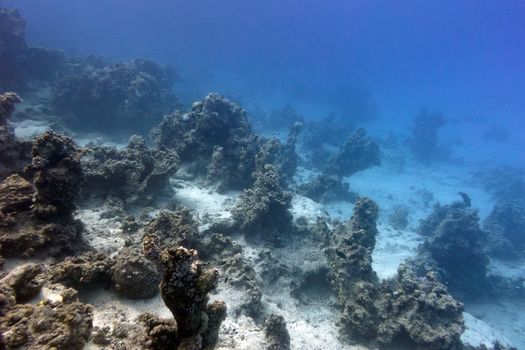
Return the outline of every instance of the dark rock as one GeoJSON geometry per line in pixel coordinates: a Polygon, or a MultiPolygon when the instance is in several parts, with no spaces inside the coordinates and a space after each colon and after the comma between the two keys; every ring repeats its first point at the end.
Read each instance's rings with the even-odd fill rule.
{"type": "Polygon", "coordinates": [[[116,257],[116,261],[112,269],[112,283],[116,291],[120,294],[132,299],[148,299],[153,297],[159,292],[160,274],[155,265],[148,260],[140,252],[127,248],[123,248],[116,257]]]}

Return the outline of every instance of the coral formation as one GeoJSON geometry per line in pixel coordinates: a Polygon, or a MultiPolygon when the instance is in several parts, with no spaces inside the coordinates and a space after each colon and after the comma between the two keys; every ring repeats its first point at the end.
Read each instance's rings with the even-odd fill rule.
{"type": "Polygon", "coordinates": [[[32,151],[32,163],[31,167],[34,172],[34,185],[36,189],[35,203],[33,210],[38,217],[44,219],[49,218],[64,219],[69,222],[72,217],[72,213],[75,208],[75,203],[79,194],[82,176],[82,172],[80,164],[80,158],[81,154],[70,138],[51,132],[46,132],[35,139],[32,151]]]}
{"type": "Polygon", "coordinates": [[[154,150],[148,147],[142,137],[136,135],[131,137],[125,149],[104,146],[88,145],[88,149],[81,160],[84,175],[83,192],[83,197],[96,196],[104,198],[113,197],[122,199],[126,205],[148,202],[154,197],[162,193],[168,193],[170,176],[174,175],[178,169],[179,161],[178,156],[172,151],[154,150]]]}
{"type": "Polygon", "coordinates": [[[255,175],[255,182],[252,188],[245,190],[241,195],[236,206],[233,210],[233,214],[236,225],[244,232],[250,235],[264,235],[265,238],[276,243],[282,239],[281,235],[285,232],[290,232],[292,217],[289,211],[291,200],[291,194],[283,189],[280,184],[280,177],[276,167],[270,164],[265,164],[255,175]]]}
{"type": "Polygon", "coordinates": [[[112,269],[112,282],[115,289],[120,294],[132,299],[146,299],[154,297],[158,292],[158,286],[160,282],[160,274],[156,267],[139,252],[133,249],[127,248],[123,248],[118,254],[115,259],[115,263],[112,269]]]}
{"type": "Polygon", "coordinates": [[[516,201],[503,201],[496,204],[490,214],[484,222],[483,226],[484,230],[488,232],[488,247],[490,254],[503,259],[515,259],[521,257],[525,249],[525,208],[516,201]]]}
{"type": "Polygon", "coordinates": [[[252,183],[252,173],[255,168],[255,155],[257,151],[257,137],[252,133],[244,109],[217,94],[210,94],[201,101],[194,103],[190,112],[186,113],[175,113],[168,116],[152,131],[152,137],[155,141],[155,148],[161,150],[175,150],[183,163],[188,164],[191,171],[195,176],[201,176],[207,179],[216,181],[219,189],[242,188],[252,183]]]}
{"type": "Polygon", "coordinates": [[[81,223],[74,220],[72,215],[79,190],[82,175],[79,161],[80,153],[76,148],[71,139],[48,131],[34,140],[32,151],[32,163],[28,170],[33,176],[33,187],[27,181],[16,175],[11,176],[3,181],[0,186],[8,198],[15,201],[10,205],[2,208],[2,224],[0,228],[0,237],[1,255],[6,256],[29,256],[39,249],[46,248],[45,253],[51,256],[70,254],[82,248],[84,244],[81,240],[80,233],[82,229],[81,223]],[[29,205],[29,191],[34,188],[29,205]]]}
{"type": "Polygon", "coordinates": [[[36,305],[30,304],[21,304],[11,305],[0,320],[0,331],[3,335],[4,346],[10,349],[22,347],[29,349],[82,349],[89,339],[92,328],[92,307],[78,301],[77,293],[72,289],[65,289],[60,296],[60,300],[54,301],[44,300],[36,305]]]}
{"type": "Polygon", "coordinates": [[[132,132],[145,133],[159,121],[166,114],[174,110],[178,104],[171,88],[174,81],[174,75],[168,68],[162,67],[153,61],[142,59],[135,59],[129,62],[109,64],[101,66],[93,65],[88,61],[79,64],[70,63],[69,68],[61,76],[56,85],[54,105],[58,113],[62,115],[67,125],[76,130],[103,132],[109,130],[116,132],[132,132]]]}
{"type": "Polygon", "coordinates": [[[375,238],[377,234],[376,221],[378,214],[378,206],[369,198],[360,198],[356,203],[351,220],[345,225],[341,225],[335,229],[334,236],[335,247],[329,251],[330,264],[332,283],[342,307],[340,325],[344,333],[352,339],[375,343],[385,347],[400,346],[404,348],[439,349],[461,349],[460,335],[463,331],[462,304],[456,301],[439,281],[435,272],[431,272],[421,280],[406,266],[400,267],[397,276],[392,279],[379,283],[376,275],[372,268],[372,254],[375,244],[375,238]]]}
{"type": "Polygon", "coordinates": [[[265,125],[268,129],[272,130],[289,128],[293,125],[298,122],[303,124],[304,120],[303,117],[296,111],[290,103],[286,103],[284,106],[271,112],[269,116],[266,118],[265,125]]]}
{"type": "Polygon", "coordinates": [[[320,203],[325,203],[337,200],[349,201],[353,203],[357,197],[356,193],[350,191],[348,183],[343,182],[343,178],[335,174],[320,174],[312,179],[311,181],[299,186],[297,190],[298,193],[320,203]]]}
{"type": "Polygon", "coordinates": [[[331,174],[336,174],[339,176],[349,176],[375,165],[380,165],[380,156],[379,147],[375,141],[370,137],[367,137],[366,132],[363,128],[359,128],[351,134],[340,148],[338,153],[330,160],[326,171],[324,172],[331,174]]]}
{"type": "Polygon", "coordinates": [[[438,160],[446,158],[448,155],[448,149],[440,144],[438,138],[438,131],[446,124],[446,120],[442,114],[436,112],[431,113],[424,109],[416,116],[412,129],[412,136],[410,140],[410,144],[411,150],[417,160],[425,164],[427,164],[433,160],[438,160]]]}
{"type": "Polygon", "coordinates": [[[443,278],[447,283],[452,292],[460,294],[474,295],[482,293],[487,284],[487,268],[489,260],[484,248],[487,237],[485,232],[480,227],[478,213],[469,207],[469,200],[460,201],[444,206],[436,205],[433,212],[420,225],[419,232],[428,237],[421,249],[425,252],[429,252],[431,256],[437,263],[443,274],[443,278]]]}
{"type": "Polygon", "coordinates": [[[192,216],[190,211],[186,208],[179,208],[173,212],[169,211],[162,211],[152,220],[148,223],[144,229],[144,235],[155,235],[163,247],[176,247],[178,246],[193,247],[193,241],[197,235],[197,225],[192,216]]]}
{"type": "Polygon", "coordinates": [[[204,269],[202,263],[198,258],[197,251],[179,246],[160,250],[155,235],[146,235],[143,240],[143,250],[145,255],[158,265],[162,275],[162,280],[160,285],[161,295],[166,305],[172,313],[176,321],[177,335],[180,340],[179,349],[203,349],[214,346],[212,342],[217,341],[217,335],[220,324],[225,317],[226,307],[223,302],[215,302],[208,305],[208,293],[218,285],[219,274],[217,269],[204,269]]]}
{"type": "Polygon", "coordinates": [[[283,317],[279,315],[272,314],[268,316],[264,323],[264,327],[266,339],[269,344],[267,348],[269,350],[290,350],[290,336],[286,327],[286,323],[283,317]]]}
{"type": "Polygon", "coordinates": [[[22,101],[18,95],[12,92],[7,92],[0,95],[0,181],[12,173],[16,172],[20,173],[30,161],[31,143],[29,142],[22,142],[15,139],[13,132],[8,124],[8,120],[13,113],[15,104],[22,101]]]}
{"type": "Polygon", "coordinates": [[[79,288],[83,286],[90,286],[109,287],[111,284],[111,273],[114,262],[102,253],[89,252],[75,257],[69,257],[58,263],[51,266],[47,275],[49,280],[53,283],[60,283],[68,287],[75,288],[79,288]]]}

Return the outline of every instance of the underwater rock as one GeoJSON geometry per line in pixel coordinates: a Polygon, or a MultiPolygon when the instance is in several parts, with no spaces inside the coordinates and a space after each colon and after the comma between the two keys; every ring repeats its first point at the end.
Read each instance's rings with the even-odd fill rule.
{"type": "MultiPolygon", "coordinates": [[[[302,139],[302,145],[311,152],[323,148],[324,143],[332,146],[338,146],[344,143],[348,136],[355,127],[345,119],[338,117],[333,113],[318,120],[311,120],[305,121],[305,130],[302,139]]],[[[326,157],[320,162],[313,162],[313,164],[320,168],[326,163],[326,157]]]]}
{"type": "Polygon", "coordinates": [[[441,113],[430,113],[424,109],[415,117],[412,129],[412,136],[409,142],[411,150],[417,160],[422,163],[427,164],[434,160],[446,159],[448,156],[448,149],[440,144],[438,138],[438,131],[446,124],[446,120],[441,113]]]}
{"type": "Polygon", "coordinates": [[[130,132],[145,133],[159,121],[166,114],[174,110],[179,104],[171,90],[174,80],[173,74],[168,68],[162,67],[153,61],[142,59],[135,59],[126,63],[117,62],[100,67],[84,62],[75,64],[61,76],[56,85],[55,91],[54,106],[57,112],[64,117],[64,122],[74,130],[105,132],[111,130],[123,133],[130,132]]]}
{"type": "Polygon", "coordinates": [[[483,293],[487,284],[487,270],[489,259],[484,250],[488,235],[480,227],[478,213],[469,207],[467,202],[464,200],[444,206],[436,205],[432,214],[422,222],[418,231],[428,237],[420,249],[429,252],[431,256],[437,263],[443,274],[443,278],[452,292],[461,294],[472,295],[483,293]]]}
{"type": "Polygon", "coordinates": [[[80,164],[81,153],[76,147],[70,138],[51,132],[46,132],[36,138],[33,144],[32,157],[33,155],[31,168],[34,173],[34,185],[36,189],[35,203],[33,210],[36,216],[42,219],[59,219],[67,221],[72,221],[72,213],[75,208],[75,203],[78,198],[82,176],[82,170],[80,164]]]}
{"type": "Polygon", "coordinates": [[[352,339],[388,347],[395,346],[403,348],[440,349],[461,349],[460,335],[463,331],[462,304],[456,301],[448,292],[446,288],[439,280],[434,271],[419,279],[412,270],[405,266],[400,267],[396,276],[392,279],[380,282],[372,268],[372,254],[377,233],[376,222],[378,215],[378,205],[368,198],[359,198],[356,203],[352,217],[348,223],[335,228],[333,238],[334,247],[328,251],[332,284],[342,308],[342,313],[339,324],[344,334],[352,339]]]}
{"type": "Polygon", "coordinates": [[[156,149],[163,150],[175,150],[183,163],[189,165],[189,170],[196,176],[201,176],[208,180],[216,180],[219,190],[244,188],[252,183],[252,173],[255,169],[255,155],[257,151],[257,137],[252,132],[244,109],[226,99],[218,94],[213,93],[206,96],[202,101],[194,102],[191,111],[187,113],[181,113],[177,112],[166,117],[151,133],[156,149]]]}
{"type": "Polygon", "coordinates": [[[60,283],[68,287],[77,288],[84,286],[94,286],[107,288],[111,285],[112,269],[114,261],[102,253],[94,252],[88,252],[75,257],[69,257],[58,263],[51,266],[47,275],[50,281],[54,283],[60,283]]]}
{"type": "Polygon", "coordinates": [[[240,196],[238,202],[233,210],[233,215],[235,224],[242,231],[249,235],[263,235],[267,240],[280,241],[285,234],[291,230],[292,216],[289,210],[291,205],[291,194],[283,189],[280,184],[280,176],[275,166],[266,163],[255,175],[255,182],[252,188],[245,190],[240,196]]]}
{"type": "Polygon", "coordinates": [[[208,304],[208,293],[217,286],[219,275],[218,269],[204,269],[202,262],[198,258],[197,251],[179,246],[161,250],[157,243],[156,235],[146,235],[143,240],[143,253],[154,262],[161,269],[162,278],[160,289],[163,300],[172,313],[176,321],[177,329],[177,334],[181,342],[178,349],[199,349],[210,346],[205,342],[216,339],[215,334],[224,318],[225,306],[222,302],[208,304]],[[208,321],[215,320],[215,324],[208,321]]]}
{"type": "Polygon", "coordinates": [[[320,174],[312,179],[311,181],[299,186],[297,190],[298,193],[315,201],[321,203],[326,203],[338,200],[348,201],[352,203],[357,199],[357,194],[351,191],[350,191],[348,183],[343,182],[342,177],[335,174],[320,174]]]}
{"type": "Polygon", "coordinates": [[[155,265],[148,260],[139,252],[129,248],[122,248],[119,252],[115,259],[115,263],[112,269],[112,283],[116,291],[122,295],[132,299],[148,299],[153,297],[159,292],[160,274],[155,265]]]}
{"type": "Polygon", "coordinates": [[[513,201],[521,203],[522,206],[525,206],[525,169],[506,166],[501,166],[494,168],[477,170],[473,175],[490,194],[498,201],[513,201]]]}
{"type": "Polygon", "coordinates": [[[113,197],[122,199],[126,205],[149,202],[157,195],[169,192],[169,178],[176,173],[179,167],[179,160],[177,154],[172,151],[153,150],[147,146],[145,141],[142,137],[134,135],[130,139],[126,148],[120,149],[105,146],[89,145],[81,161],[84,175],[84,179],[82,191],[83,197],[96,196],[104,198],[113,197]]]}
{"type": "Polygon", "coordinates": [[[488,247],[490,254],[502,259],[516,259],[520,257],[525,250],[525,207],[516,201],[503,201],[496,204],[490,214],[484,222],[483,227],[488,234],[488,247]]]}
{"type": "Polygon", "coordinates": [[[331,174],[333,173],[339,176],[349,176],[373,166],[380,165],[380,154],[379,147],[375,141],[370,137],[367,137],[366,132],[363,128],[359,128],[351,134],[340,148],[338,153],[331,159],[325,173],[331,174]]]}
{"type": "Polygon", "coordinates": [[[76,291],[68,289],[61,293],[60,301],[53,302],[46,300],[36,305],[28,304],[17,304],[10,308],[0,320],[0,331],[3,335],[3,340],[8,349],[17,348],[22,346],[27,349],[82,349],[89,339],[92,329],[93,307],[79,302],[76,291]]]}
{"type": "Polygon", "coordinates": [[[286,323],[283,317],[279,315],[272,314],[267,317],[264,323],[264,329],[266,338],[269,344],[267,348],[269,350],[290,350],[290,336],[286,327],[286,323]]]}

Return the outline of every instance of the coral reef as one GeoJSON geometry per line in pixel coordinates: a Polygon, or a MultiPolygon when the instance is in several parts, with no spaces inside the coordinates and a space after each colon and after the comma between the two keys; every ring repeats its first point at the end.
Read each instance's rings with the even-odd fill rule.
{"type": "Polygon", "coordinates": [[[196,176],[201,176],[210,181],[214,179],[219,189],[243,188],[252,184],[252,173],[255,169],[255,155],[258,151],[257,138],[251,131],[244,109],[217,94],[210,94],[201,101],[194,103],[190,112],[186,113],[175,113],[166,117],[151,133],[156,149],[163,150],[175,150],[183,163],[188,165],[190,172],[196,176]]]}
{"type": "Polygon", "coordinates": [[[213,342],[217,340],[217,335],[220,324],[225,317],[226,307],[223,302],[215,302],[208,305],[208,293],[218,285],[219,274],[217,269],[204,269],[202,263],[198,258],[197,251],[179,246],[161,250],[158,245],[156,235],[146,235],[143,240],[143,250],[145,255],[158,265],[162,275],[162,280],[160,285],[161,295],[166,305],[172,313],[176,321],[177,335],[180,340],[179,349],[202,349],[213,347],[213,342]]]}
{"type": "Polygon", "coordinates": [[[484,230],[488,232],[488,247],[490,254],[502,259],[516,259],[523,255],[525,248],[525,207],[516,201],[506,201],[502,202],[498,202],[484,222],[483,226],[484,230]]]}
{"type": "Polygon", "coordinates": [[[272,314],[268,316],[264,323],[264,327],[266,339],[269,344],[267,348],[269,350],[290,350],[290,336],[286,327],[286,323],[283,317],[279,315],[272,314]]]}
{"type": "Polygon", "coordinates": [[[14,135],[8,123],[8,120],[13,113],[15,104],[22,101],[18,95],[12,92],[7,92],[0,95],[0,180],[15,172],[19,173],[23,171],[24,167],[29,164],[31,155],[31,142],[23,142],[16,140],[14,135]]]}
{"type": "Polygon", "coordinates": [[[197,235],[198,232],[197,225],[192,216],[190,211],[186,208],[179,208],[173,212],[162,211],[144,227],[144,235],[155,235],[162,247],[176,247],[178,246],[193,247],[193,241],[197,235]]]}
{"type": "Polygon", "coordinates": [[[3,205],[1,217],[0,238],[1,256],[28,256],[45,247],[45,254],[52,256],[70,254],[79,250],[83,249],[84,244],[81,240],[80,233],[82,229],[81,223],[74,220],[72,215],[79,190],[82,175],[79,161],[80,153],[69,138],[48,131],[34,140],[32,151],[32,162],[27,171],[33,175],[33,185],[16,174],[3,181],[0,187],[7,196],[7,200],[14,200],[7,207],[3,205]],[[34,187],[30,205],[29,191],[34,187]]]}
{"type": "Polygon", "coordinates": [[[75,208],[75,202],[79,195],[82,172],[80,164],[80,158],[81,154],[70,138],[51,132],[46,132],[35,139],[32,151],[32,163],[31,167],[34,172],[34,185],[36,189],[35,203],[33,210],[38,217],[44,219],[48,218],[61,219],[67,221],[71,221],[72,213],[75,208]]]}
{"type": "Polygon", "coordinates": [[[139,252],[133,249],[127,248],[123,248],[118,254],[115,259],[116,261],[112,269],[112,282],[115,289],[118,293],[132,299],[146,299],[154,297],[158,292],[158,286],[160,282],[160,274],[156,267],[139,252]]]}
{"type": "Polygon", "coordinates": [[[179,105],[171,89],[174,79],[174,75],[168,68],[162,67],[153,61],[142,59],[135,59],[126,63],[115,63],[102,66],[92,65],[90,61],[75,64],[70,63],[66,72],[61,76],[56,85],[55,92],[54,106],[58,113],[62,115],[67,125],[76,130],[104,132],[108,130],[123,133],[129,132],[146,133],[166,114],[174,110],[179,105]]]}
{"type": "MultiPolygon", "coordinates": [[[[4,315],[0,320],[0,331],[3,335],[3,345],[9,349],[23,347],[27,349],[82,349],[89,339],[92,328],[92,307],[78,301],[77,293],[72,289],[65,289],[60,296],[60,300],[54,301],[44,300],[36,305],[30,304],[22,304],[10,305],[4,315]]],[[[0,287],[3,290],[10,287],[0,287]]]]}
{"type": "Polygon", "coordinates": [[[431,113],[424,109],[415,117],[412,129],[412,136],[409,142],[411,150],[417,160],[424,164],[427,164],[433,160],[440,160],[448,157],[448,149],[440,144],[438,138],[438,131],[446,124],[446,120],[441,113],[431,113]]]}
{"type": "Polygon", "coordinates": [[[297,140],[303,126],[304,125],[298,121],[290,126],[290,128],[286,142],[282,143],[278,138],[271,138],[267,139],[263,138],[259,138],[259,152],[255,155],[256,169],[259,169],[266,164],[273,164],[278,170],[282,177],[282,178],[286,185],[294,183],[294,179],[293,178],[296,172],[299,160],[296,150],[296,146],[297,140]]]}
{"type": "Polygon", "coordinates": [[[42,276],[44,269],[42,265],[28,263],[28,264],[18,266],[7,275],[0,280],[0,284],[5,284],[13,290],[16,303],[22,303],[27,302],[38,295],[44,283],[42,276]]]}
{"type": "Polygon", "coordinates": [[[343,182],[343,178],[335,174],[320,174],[312,179],[311,181],[299,186],[297,190],[298,193],[315,201],[321,203],[326,203],[337,200],[348,201],[354,203],[358,194],[350,191],[348,183],[343,182]]]}
{"type": "Polygon", "coordinates": [[[61,51],[27,46],[25,40],[25,29],[26,23],[17,9],[10,9],[0,8],[0,85],[3,89],[25,89],[27,85],[36,81],[44,79],[53,79],[58,71],[63,68],[65,61],[65,57],[61,51]]]}
{"type": "Polygon", "coordinates": [[[68,287],[75,288],[79,288],[83,286],[88,286],[109,287],[111,284],[112,268],[114,264],[113,260],[108,258],[104,253],[88,252],[81,255],[73,257],[68,257],[62,261],[51,266],[47,274],[49,281],[53,283],[60,283],[68,287]]]}
{"type": "Polygon", "coordinates": [[[375,141],[370,137],[367,137],[365,129],[359,128],[351,134],[340,148],[339,152],[331,159],[325,172],[331,174],[336,174],[340,176],[349,176],[375,165],[380,165],[380,156],[379,147],[375,141]]]}
{"type": "Polygon", "coordinates": [[[431,256],[437,263],[443,274],[443,278],[453,293],[471,295],[482,293],[487,284],[487,268],[489,261],[488,257],[484,250],[484,246],[487,238],[485,232],[480,228],[478,215],[476,211],[470,208],[469,201],[463,197],[463,201],[459,201],[445,206],[436,205],[429,217],[422,222],[418,231],[428,237],[420,249],[424,252],[429,252],[431,256]]]}
{"type": "Polygon", "coordinates": [[[361,198],[356,201],[353,216],[347,224],[336,227],[334,234],[334,247],[329,252],[332,283],[342,307],[342,315],[339,323],[344,334],[355,340],[378,344],[382,347],[391,347],[431,349],[461,349],[460,335],[463,331],[462,304],[455,300],[439,280],[435,272],[430,272],[423,278],[418,278],[412,270],[405,266],[401,266],[396,277],[379,283],[376,275],[372,268],[372,254],[375,244],[375,238],[377,234],[376,221],[378,214],[378,206],[369,198],[361,198]]]}
{"type": "Polygon", "coordinates": [[[291,227],[292,216],[289,210],[291,203],[291,194],[283,189],[280,184],[280,177],[276,167],[270,164],[265,164],[255,175],[255,182],[252,188],[246,190],[241,194],[237,204],[233,211],[233,215],[236,225],[242,231],[250,235],[262,235],[268,240],[277,243],[282,239],[281,235],[285,232],[289,232],[291,227]]]}
{"type": "Polygon", "coordinates": [[[289,128],[293,125],[298,122],[303,124],[304,120],[303,117],[296,111],[290,103],[286,103],[284,106],[271,112],[269,116],[266,118],[265,125],[268,129],[272,130],[289,128]]]}
{"type": "Polygon", "coordinates": [[[179,161],[178,156],[172,151],[154,150],[148,147],[142,137],[136,135],[131,137],[126,148],[122,149],[104,146],[88,145],[88,149],[81,160],[84,177],[82,197],[95,196],[103,198],[113,197],[122,199],[126,205],[149,202],[157,195],[169,192],[169,178],[178,171],[179,161]]]}

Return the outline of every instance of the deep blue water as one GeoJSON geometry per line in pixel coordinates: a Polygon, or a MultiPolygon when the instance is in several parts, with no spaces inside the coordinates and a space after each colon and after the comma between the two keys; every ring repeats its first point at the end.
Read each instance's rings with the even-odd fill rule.
{"type": "Polygon", "coordinates": [[[181,74],[182,93],[188,100],[200,98],[209,91],[218,91],[240,101],[245,107],[256,106],[272,109],[290,100],[307,118],[322,117],[332,111],[363,123],[374,120],[370,127],[373,133],[384,134],[388,129],[406,133],[412,119],[422,107],[442,112],[449,121],[443,135],[444,140],[461,140],[462,144],[481,150],[481,156],[521,163],[525,161],[518,148],[525,146],[525,2],[518,0],[492,1],[337,1],[291,0],[287,1],[239,0],[212,1],[208,0],[140,1],[134,0],[90,1],[68,0],[0,1],[0,5],[19,8],[28,22],[27,38],[29,44],[60,48],[71,54],[96,54],[118,59],[145,57],[175,66],[181,74]],[[509,131],[510,137],[507,143],[488,143],[479,137],[495,124],[509,131]]]}

